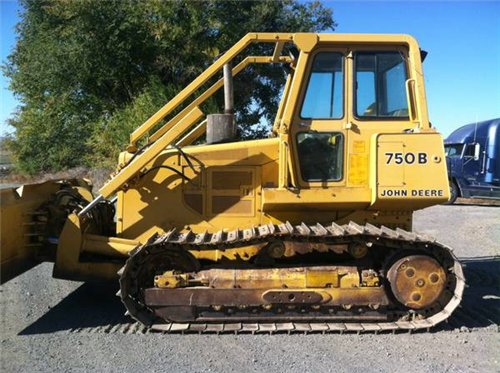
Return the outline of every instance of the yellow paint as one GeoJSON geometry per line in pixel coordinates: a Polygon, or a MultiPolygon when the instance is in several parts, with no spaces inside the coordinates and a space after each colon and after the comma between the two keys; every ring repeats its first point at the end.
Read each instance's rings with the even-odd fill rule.
{"type": "Polygon", "coordinates": [[[351,154],[349,157],[349,186],[362,186],[367,184],[368,180],[368,156],[365,154],[351,154]]]}
{"type": "MultiPolygon", "coordinates": [[[[93,281],[114,280],[118,279],[117,271],[122,267],[122,263],[116,260],[117,254],[112,255],[113,258],[108,261],[101,260],[97,261],[88,261],[81,260],[83,242],[87,239],[83,233],[88,229],[87,222],[80,220],[76,214],[71,214],[68,218],[59,239],[57,254],[53,273],[53,277],[57,278],[81,281],[85,281],[89,280],[93,281]]],[[[130,251],[134,246],[130,245],[130,251]]]]}
{"type": "Polygon", "coordinates": [[[293,35],[293,41],[302,52],[307,53],[311,52],[313,50],[317,43],[319,38],[317,34],[305,33],[298,33],[293,35]]]}
{"type": "MultiPolygon", "coordinates": [[[[261,56],[244,59],[233,71],[234,76],[250,63],[269,63],[284,58],[277,53],[285,44],[295,41],[301,52],[287,81],[273,128],[274,138],[225,144],[189,146],[183,149],[196,167],[195,174],[177,150],[164,150],[153,157],[149,156],[143,168],[159,165],[173,167],[184,173],[191,181],[185,179],[168,169],[160,169],[138,179],[129,172],[123,180],[128,188],[119,194],[118,233],[120,237],[144,242],[155,232],[165,232],[173,228],[183,230],[188,227],[196,232],[249,227],[253,225],[291,221],[292,223],[342,221],[344,216],[360,223],[366,222],[411,228],[411,211],[440,202],[448,196],[445,163],[408,168],[383,166],[378,155],[380,151],[379,146],[396,151],[404,144],[414,144],[415,138],[431,131],[428,123],[423,78],[418,44],[412,37],[405,35],[307,34],[258,34],[247,36],[202,75],[200,82],[221,69],[225,61],[232,58],[252,43],[274,43],[273,56],[261,56]],[[407,56],[412,89],[415,93],[411,102],[415,112],[411,120],[405,119],[363,122],[353,116],[353,71],[352,53],[364,50],[396,50],[407,56]],[[313,58],[321,51],[336,51],[344,55],[344,115],[342,119],[311,120],[304,124],[299,114],[313,58]],[[336,132],[343,134],[344,150],[343,177],[340,181],[310,182],[302,181],[295,139],[298,133],[305,131],[336,132]],[[251,169],[253,174],[253,185],[246,185],[240,190],[227,191],[213,190],[210,174],[221,170],[235,173],[251,169]],[[382,197],[381,187],[401,188],[411,182],[411,188],[443,189],[443,197],[429,196],[402,199],[382,197]],[[226,203],[234,203],[234,208],[216,210],[217,197],[223,197],[226,203]],[[197,195],[191,198],[194,208],[186,205],[184,195],[197,195]],[[406,214],[403,219],[385,212],[397,211],[406,214]],[[421,178],[422,171],[435,177],[421,178]],[[407,128],[415,128],[415,133],[406,133],[407,128]],[[400,136],[396,139],[386,137],[394,135],[400,136]]],[[[416,142],[414,147],[443,157],[439,134],[428,133],[430,142],[416,142]]],[[[159,130],[154,138],[158,143],[184,120],[181,115],[167,131],[159,130]]],[[[203,100],[213,94],[223,84],[221,80],[207,90],[203,100]]],[[[201,135],[204,127],[195,127],[195,136],[187,135],[188,141],[181,144],[190,144],[194,138],[201,135]]],[[[176,98],[171,102],[182,103],[194,90],[183,90],[180,98],[176,98]]],[[[136,140],[138,135],[146,130],[142,129],[132,137],[136,140]]],[[[165,112],[175,107],[170,104],[165,112]]],[[[202,101],[194,101],[197,106],[202,101]]]]}
{"type": "MultiPolygon", "coordinates": [[[[129,150],[120,155],[118,172],[99,192],[105,197],[117,196],[117,237],[95,237],[85,222],[71,215],[59,240],[55,272],[56,276],[67,278],[110,278],[117,264],[80,261],[80,253],[98,253],[112,257],[124,256],[136,242],[145,243],[153,234],[166,232],[174,228],[183,231],[190,228],[195,232],[241,229],[261,224],[286,222],[311,224],[335,222],[342,224],[351,221],[411,229],[412,211],[446,201],[449,193],[442,137],[429,126],[422,65],[418,43],[409,35],[252,33],[245,36],[203,73],[135,131],[131,134],[129,150]],[[282,63],[292,65],[274,123],[272,138],[213,145],[191,145],[206,132],[205,117],[198,107],[223,86],[221,78],[203,93],[194,95],[205,83],[252,43],[269,43],[275,46],[271,56],[245,56],[233,70],[234,77],[251,63],[282,63]],[[354,115],[354,74],[353,55],[356,51],[397,51],[406,57],[407,63],[410,118],[394,118],[390,120],[362,121],[354,115]],[[343,54],[343,117],[339,119],[301,119],[300,112],[314,57],[322,51],[335,51],[343,54]],[[300,132],[327,132],[341,135],[344,147],[342,180],[334,181],[302,181],[296,138],[300,132]],[[218,172],[232,173],[231,183],[245,172],[251,172],[251,179],[241,176],[241,183],[231,190],[214,187],[212,175],[218,172]],[[386,153],[414,154],[426,153],[428,162],[407,164],[387,163],[386,153]],[[149,138],[150,146],[127,165],[140,140],[165,119],[165,124],[149,138]],[[283,48],[294,42],[301,51],[297,60],[281,55],[283,48]],[[174,143],[184,147],[183,152],[190,160],[191,166],[180,151],[171,147],[174,143]],[[224,201],[227,207],[214,206],[218,201],[224,201]],[[185,107],[177,115],[171,115],[179,107],[185,107]]],[[[259,248],[249,247],[241,249],[192,251],[196,257],[214,261],[255,255],[259,248]]]]}
{"type": "Polygon", "coordinates": [[[352,153],[359,154],[364,154],[366,150],[365,146],[366,142],[366,141],[355,140],[353,143],[352,153]]]}
{"type": "Polygon", "coordinates": [[[126,167],[114,177],[105,184],[100,190],[100,194],[106,198],[108,198],[127,183],[131,179],[153,159],[161,153],[163,149],[170,145],[197,121],[202,117],[203,113],[197,106],[185,116],[176,126],[171,128],[163,137],[154,143],[133,161],[130,165],[126,167]]]}
{"type": "MultiPolygon", "coordinates": [[[[43,260],[39,257],[40,250],[44,249],[44,245],[47,239],[47,226],[59,223],[51,213],[63,208],[65,198],[58,199],[54,198],[60,190],[65,189],[77,191],[88,200],[92,200],[91,187],[86,180],[73,179],[64,181],[53,180],[38,184],[32,184],[21,186],[17,188],[6,188],[0,190],[1,211],[0,228],[1,235],[0,240],[1,284],[27,270],[43,260]]],[[[77,236],[82,236],[80,231],[77,236]]]]}
{"type": "Polygon", "coordinates": [[[208,121],[204,120],[194,128],[180,140],[176,143],[176,145],[181,147],[190,145],[199,138],[206,132],[206,126],[207,122],[208,121]]]}
{"type": "Polygon", "coordinates": [[[443,146],[443,140],[441,135],[436,133],[417,133],[415,134],[389,134],[379,135],[377,139],[377,145],[376,164],[372,165],[377,168],[377,177],[372,186],[372,208],[385,209],[391,208],[396,210],[407,209],[415,210],[444,202],[449,199],[449,188],[443,146]],[[399,165],[395,154],[390,160],[391,153],[401,155],[402,162],[399,165]]]}

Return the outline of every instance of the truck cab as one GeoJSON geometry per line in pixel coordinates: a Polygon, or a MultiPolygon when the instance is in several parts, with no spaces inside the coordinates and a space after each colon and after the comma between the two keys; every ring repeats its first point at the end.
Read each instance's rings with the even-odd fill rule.
{"type": "Polygon", "coordinates": [[[451,193],[449,204],[453,203],[458,197],[467,198],[477,198],[500,199],[500,118],[469,124],[455,130],[445,141],[445,148],[451,193]]]}

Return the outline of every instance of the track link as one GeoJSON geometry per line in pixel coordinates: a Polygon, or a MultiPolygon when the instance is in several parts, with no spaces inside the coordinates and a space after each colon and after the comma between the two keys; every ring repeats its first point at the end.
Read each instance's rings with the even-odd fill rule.
{"type": "Polygon", "coordinates": [[[242,230],[238,229],[226,232],[222,230],[212,234],[196,234],[192,232],[178,233],[175,229],[162,235],[154,235],[144,244],[139,246],[131,252],[126,264],[119,272],[120,278],[120,290],[118,294],[127,309],[128,314],[141,323],[155,330],[171,333],[177,332],[200,333],[273,333],[283,332],[287,333],[334,332],[364,332],[411,331],[430,328],[448,319],[461,301],[465,285],[465,280],[461,264],[453,253],[452,249],[430,237],[398,229],[393,230],[383,226],[379,228],[370,224],[362,225],[351,222],[345,225],[332,224],[327,226],[302,224],[294,226],[288,223],[282,224],[268,224],[242,230]],[[387,322],[333,322],[239,323],[230,322],[208,323],[157,323],[153,315],[140,300],[140,286],[137,281],[138,268],[146,261],[148,256],[164,250],[168,247],[173,253],[177,251],[225,249],[266,242],[272,238],[300,240],[315,242],[328,242],[329,244],[354,240],[361,240],[380,246],[401,250],[420,250],[440,259],[448,272],[449,286],[443,293],[448,293],[440,299],[439,310],[432,312],[431,316],[423,319],[413,319],[410,314],[403,321],[387,322]]]}

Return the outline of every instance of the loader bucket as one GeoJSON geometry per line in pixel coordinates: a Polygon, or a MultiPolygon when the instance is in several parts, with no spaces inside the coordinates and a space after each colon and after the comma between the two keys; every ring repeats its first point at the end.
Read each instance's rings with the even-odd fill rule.
{"type": "Polygon", "coordinates": [[[57,224],[56,220],[66,219],[67,212],[59,208],[57,195],[60,190],[69,188],[77,191],[87,199],[92,198],[89,183],[83,180],[64,180],[48,181],[43,183],[25,185],[15,188],[8,188],[0,190],[1,211],[0,216],[1,221],[0,242],[0,282],[3,283],[19,275],[45,260],[52,261],[55,254],[51,249],[51,241],[58,239],[52,236],[57,224]]]}

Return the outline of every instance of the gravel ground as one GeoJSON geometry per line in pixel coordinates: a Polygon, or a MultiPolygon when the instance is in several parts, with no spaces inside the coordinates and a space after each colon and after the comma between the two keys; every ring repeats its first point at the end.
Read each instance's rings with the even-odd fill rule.
{"type": "Polygon", "coordinates": [[[415,213],[415,230],[435,236],[442,242],[454,248],[456,253],[466,264],[465,273],[469,286],[466,291],[463,307],[451,318],[450,322],[427,333],[370,334],[248,335],[185,335],[146,333],[123,315],[123,307],[114,295],[116,287],[68,282],[51,278],[51,264],[45,263],[0,287],[0,371],[5,372],[86,372],[90,371],[109,372],[171,371],[176,372],[308,372],[500,372],[500,343],[498,329],[500,319],[500,206],[459,205],[439,206],[415,213]]]}

